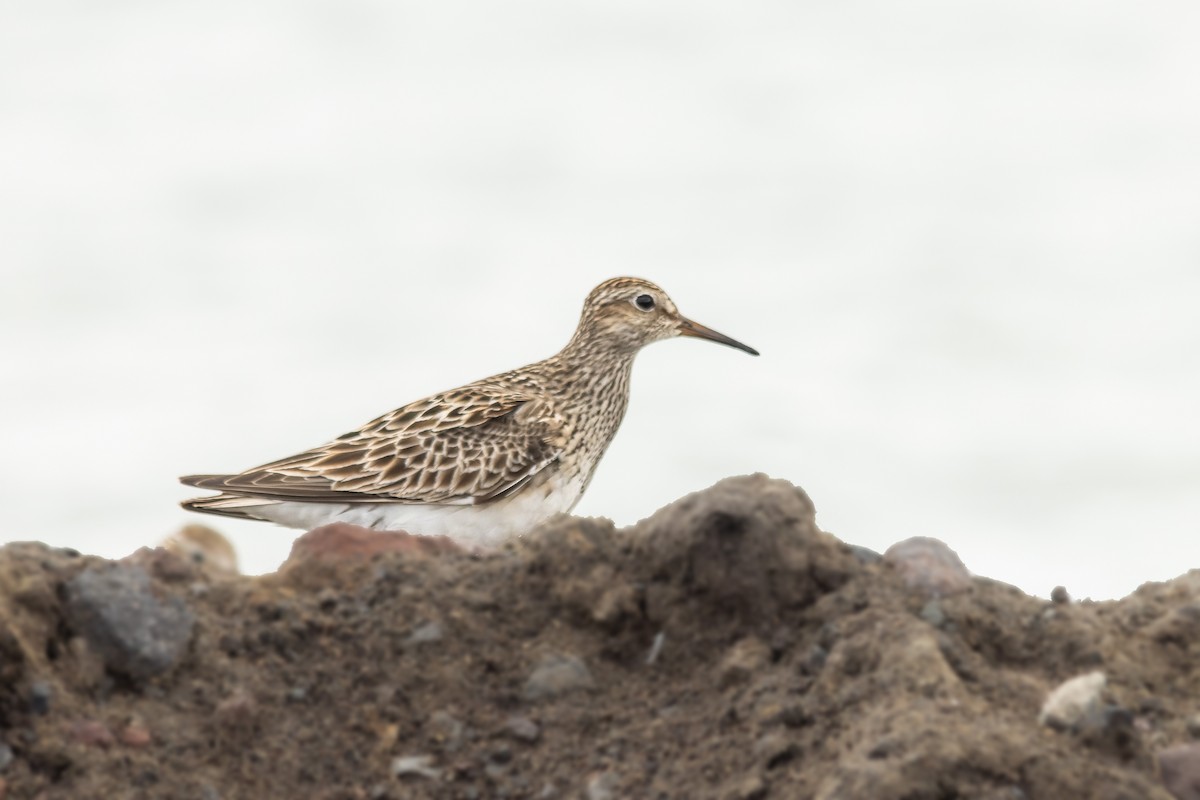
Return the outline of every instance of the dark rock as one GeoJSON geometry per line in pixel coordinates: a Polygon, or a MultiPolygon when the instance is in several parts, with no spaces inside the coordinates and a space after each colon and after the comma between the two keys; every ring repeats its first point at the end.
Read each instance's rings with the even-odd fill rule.
{"type": "Polygon", "coordinates": [[[893,566],[906,585],[937,596],[948,596],[965,591],[971,587],[970,573],[956,553],[942,541],[928,537],[915,537],[895,544],[884,553],[884,560],[893,566]]]}
{"type": "Polygon", "coordinates": [[[1157,756],[1163,785],[1177,800],[1200,800],[1200,744],[1183,744],[1160,751],[1157,756]]]}
{"type": "Polygon", "coordinates": [[[1056,586],[1052,591],[1050,597],[1051,601],[1058,605],[1070,604],[1070,595],[1064,586],[1056,586]]]}
{"type": "Polygon", "coordinates": [[[1200,739],[1200,714],[1193,714],[1188,717],[1186,724],[1188,734],[1194,739],[1200,739]]]}
{"type": "Polygon", "coordinates": [[[586,665],[576,657],[568,654],[558,655],[547,655],[540,661],[527,681],[524,688],[524,695],[527,700],[536,700],[558,696],[580,690],[589,689],[594,686],[594,680],[586,665]]]}
{"type": "Polygon", "coordinates": [[[37,716],[41,716],[49,713],[52,704],[53,694],[53,688],[47,683],[39,681],[32,684],[29,695],[29,706],[31,713],[37,716]]]}
{"type": "Polygon", "coordinates": [[[88,568],[66,583],[67,617],[72,627],[82,635],[102,658],[109,669],[134,679],[143,680],[169,670],[183,654],[191,638],[195,617],[182,600],[176,597],[161,598],[154,593],[149,575],[141,567],[125,564],[114,564],[106,568],[88,568]]]}
{"type": "Polygon", "coordinates": [[[758,620],[778,616],[786,610],[805,606],[845,583],[862,568],[847,546],[816,528],[812,502],[802,490],[788,482],[757,475],[724,479],[707,490],[691,494],[662,509],[632,530],[633,557],[641,569],[656,579],[645,590],[646,616],[666,629],[673,629],[675,616],[735,616],[758,620]]]}

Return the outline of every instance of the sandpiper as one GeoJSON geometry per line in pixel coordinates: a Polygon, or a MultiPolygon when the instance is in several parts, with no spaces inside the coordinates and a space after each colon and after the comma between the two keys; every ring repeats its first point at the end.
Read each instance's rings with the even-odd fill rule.
{"type": "Polygon", "coordinates": [[[758,355],[751,347],[683,317],[661,288],[645,280],[623,276],[602,283],[587,296],[576,333],[560,352],[545,360],[405,405],[321,446],[234,475],[194,475],[181,478],[182,483],[222,493],[183,502],[184,509],[269,522],[306,529],[337,521],[383,530],[401,530],[418,535],[447,535],[466,546],[490,546],[524,532],[560,512],[568,512],[578,503],[626,411],[632,362],[639,349],[653,342],[682,335],[707,339],[758,355]]]}

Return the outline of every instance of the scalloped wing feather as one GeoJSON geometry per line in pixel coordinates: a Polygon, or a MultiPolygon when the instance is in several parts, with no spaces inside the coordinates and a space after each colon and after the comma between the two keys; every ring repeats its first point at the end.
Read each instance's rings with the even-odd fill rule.
{"type": "Polygon", "coordinates": [[[401,407],[323,446],[231,476],[194,476],[184,481],[195,486],[261,498],[310,502],[467,504],[488,502],[514,493],[559,459],[564,441],[564,423],[542,399],[503,386],[475,384],[401,407]]]}

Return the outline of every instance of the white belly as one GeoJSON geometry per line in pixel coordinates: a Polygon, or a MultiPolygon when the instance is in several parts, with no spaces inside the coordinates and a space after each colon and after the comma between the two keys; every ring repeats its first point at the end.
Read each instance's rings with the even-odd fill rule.
{"type": "Polygon", "coordinates": [[[526,533],[557,514],[569,512],[581,498],[583,487],[582,479],[562,481],[556,475],[540,485],[527,487],[513,496],[482,505],[432,505],[393,503],[361,504],[314,503],[267,501],[242,509],[253,516],[293,528],[310,529],[334,522],[343,522],[379,530],[400,530],[414,535],[447,536],[466,548],[491,547],[526,533]]]}

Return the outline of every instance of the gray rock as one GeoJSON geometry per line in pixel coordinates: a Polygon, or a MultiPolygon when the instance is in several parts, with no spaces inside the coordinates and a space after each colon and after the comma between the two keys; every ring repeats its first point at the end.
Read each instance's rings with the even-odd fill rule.
{"type": "Polygon", "coordinates": [[[13,752],[9,746],[4,743],[0,743],[0,773],[6,770],[8,766],[12,763],[14,756],[13,752]]]}
{"type": "Polygon", "coordinates": [[[392,760],[390,767],[391,774],[395,777],[416,776],[436,780],[441,777],[441,770],[433,767],[433,757],[428,755],[399,756],[392,760]]]}
{"type": "Polygon", "coordinates": [[[37,681],[30,686],[29,703],[31,713],[37,716],[45,715],[50,712],[53,695],[53,689],[48,683],[41,681],[37,681]]]}
{"type": "Polygon", "coordinates": [[[1200,800],[1200,744],[1186,744],[1172,747],[1157,753],[1163,786],[1178,800],[1200,800]]]}
{"type": "Polygon", "coordinates": [[[920,618],[932,626],[939,628],[946,622],[945,614],[938,599],[932,599],[925,604],[920,613],[920,618]]]}
{"type": "Polygon", "coordinates": [[[444,631],[440,623],[436,622],[428,622],[418,627],[409,635],[405,641],[405,646],[413,646],[438,642],[444,638],[444,631]]]}
{"type": "Polygon", "coordinates": [[[153,592],[150,577],[141,567],[128,564],[114,564],[107,567],[86,569],[66,583],[67,618],[71,626],[80,633],[103,659],[108,669],[137,680],[143,680],[169,670],[183,655],[190,640],[195,620],[193,614],[181,599],[174,597],[161,598],[153,592]]]}
{"type": "Polygon", "coordinates": [[[1058,686],[1049,694],[1038,717],[1039,723],[1061,730],[1076,728],[1088,718],[1098,713],[1100,696],[1106,684],[1106,678],[1103,672],[1096,671],[1069,679],[1058,686]]]}
{"type": "Polygon", "coordinates": [[[1193,739],[1200,739],[1200,714],[1193,714],[1188,719],[1186,724],[1188,733],[1193,739]]]}
{"type": "Polygon", "coordinates": [[[914,537],[898,543],[889,548],[884,555],[884,560],[892,565],[906,585],[940,597],[962,592],[971,587],[970,573],[956,553],[947,545],[939,540],[927,537],[914,537]]]}
{"type": "Polygon", "coordinates": [[[436,742],[440,744],[447,750],[457,750],[462,741],[464,730],[464,724],[445,710],[438,710],[431,715],[427,726],[430,737],[436,742]]]}
{"type": "Polygon", "coordinates": [[[618,797],[617,790],[619,778],[612,770],[590,775],[586,788],[586,800],[614,800],[618,797]]]}
{"type": "Polygon", "coordinates": [[[594,681],[586,665],[577,657],[568,654],[544,656],[527,681],[524,688],[524,695],[527,700],[536,700],[553,697],[584,689],[591,689],[594,685],[594,681]]]}
{"type": "Polygon", "coordinates": [[[1050,598],[1053,603],[1061,605],[1070,603],[1070,596],[1066,588],[1062,585],[1054,587],[1051,593],[1050,598]]]}
{"type": "Polygon", "coordinates": [[[539,739],[541,731],[540,726],[528,718],[523,716],[515,716],[509,718],[505,724],[505,729],[508,734],[514,738],[531,744],[539,739]]]}

